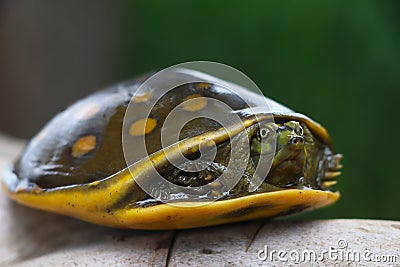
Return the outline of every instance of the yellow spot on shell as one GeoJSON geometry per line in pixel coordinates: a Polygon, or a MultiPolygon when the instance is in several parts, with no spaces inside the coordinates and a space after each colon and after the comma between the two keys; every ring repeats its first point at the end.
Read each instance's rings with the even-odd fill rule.
{"type": "Polygon", "coordinates": [[[151,92],[143,92],[136,94],[132,97],[132,101],[135,103],[143,103],[148,101],[153,95],[153,93],[151,92]]]}
{"type": "Polygon", "coordinates": [[[90,118],[94,116],[99,112],[100,108],[100,106],[96,104],[91,103],[91,104],[86,105],[80,110],[75,114],[75,118],[79,120],[85,120],[90,118]]]}
{"type": "Polygon", "coordinates": [[[144,135],[150,133],[154,130],[157,125],[157,121],[155,119],[151,118],[143,118],[145,119],[141,119],[133,123],[132,124],[129,129],[129,134],[132,136],[139,136],[144,135]]]}
{"type": "Polygon", "coordinates": [[[182,103],[182,105],[183,109],[189,111],[193,112],[196,111],[203,109],[207,104],[207,98],[203,97],[199,94],[195,94],[185,98],[182,103]]]}
{"type": "Polygon", "coordinates": [[[209,83],[198,83],[194,86],[198,89],[202,89],[200,90],[204,89],[208,89],[211,88],[212,85],[209,83]]]}
{"type": "Polygon", "coordinates": [[[72,156],[76,158],[80,157],[88,153],[94,149],[96,145],[96,137],[93,135],[90,135],[82,137],[75,142],[72,148],[72,156]]]}

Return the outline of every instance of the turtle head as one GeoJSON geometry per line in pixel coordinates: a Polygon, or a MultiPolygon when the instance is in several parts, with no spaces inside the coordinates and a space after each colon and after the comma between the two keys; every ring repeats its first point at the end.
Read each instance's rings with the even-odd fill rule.
{"type": "Polygon", "coordinates": [[[280,125],[278,125],[277,131],[277,147],[276,152],[286,154],[292,154],[298,152],[302,152],[299,150],[304,150],[304,146],[303,129],[299,122],[294,121],[290,121],[280,125]]]}
{"type": "Polygon", "coordinates": [[[251,140],[251,156],[255,165],[257,165],[261,155],[269,155],[273,158],[271,168],[266,181],[277,186],[290,186],[297,182],[303,175],[303,170],[306,160],[306,153],[305,144],[303,136],[303,129],[299,122],[293,121],[289,121],[284,123],[273,123],[271,122],[261,125],[251,140]]]}

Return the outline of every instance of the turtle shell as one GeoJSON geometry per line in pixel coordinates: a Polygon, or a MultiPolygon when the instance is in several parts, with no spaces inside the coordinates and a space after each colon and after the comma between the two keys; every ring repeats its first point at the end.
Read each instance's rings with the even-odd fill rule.
{"type": "MultiPolygon", "coordinates": [[[[150,75],[111,86],[80,100],[53,118],[29,143],[13,167],[2,176],[3,187],[11,198],[25,205],[74,217],[94,223],[113,227],[147,229],[171,229],[196,227],[291,214],[331,204],[339,198],[339,193],[332,191],[331,187],[335,182],[341,156],[333,153],[332,142],[326,130],[318,123],[276,102],[233,84],[234,90],[241,91],[240,96],[220,85],[218,79],[203,73],[185,69],[175,70],[164,79],[165,84],[180,82],[181,85],[165,94],[151,88],[139,91],[140,86],[150,75]],[[176,196],[178,192],[168,191],[165,198],[165,190],[159,184],[149,184],[150,192],[142,189],[138,181],[145,181],[155,174],[154,170],[167,180],[182,187],[195,188],[216,180],[226,165],[225,159],[231,156],[225,151],[230,137],[245,132],[259,122],[271,119],[271,115],[276,124],[282,125],[289,121],[297,121],[304,129],[306,158],[298,182],[282,184],[263,184],[256,190],[249,190],[249,180],[244,173],[242,179],[229,190],[223,191],[223,196],[215,199],[182,197],[171,199],[170,195],[176,196]],[[162,145],[161,134],[164,123],[171,111],[182,103],[183,112],[201,114],[205,109],[214,113],[210,98],[224,103],[238,115],[244,126],[233,126],[227,130],[214,120],[201,117],[188,122],[179,132],[179,141],[167,147],[162,145]],[[185,158],[196,160],[203,140],[211,140],[217,145],[216,167],[210,167],[206,173],[183,171],[169,161],[183,151],[185,158]],[[127,118],[127,111],[130,103],[134,103],[139,111],[153,105],[146,117],[144,112],[136,112],[127,118]],[[269,112],[248,111],[263,104],[267,100],[269,104],[269,112]],[[138,140],[145,140],[146,158],[138,147],[138,140]],[[184,105],[183,101],[193,99],[190,105],[184,105]],[[200,82],[186,82],[194,79],[200,82]],[[157,103],[152,102],[157,97],[157,103]]],[[[243,159],[247,164],[250,160],[247,154],[243,159]]],[[[212,190],[199,196],[215,194],[212,190]]]]}

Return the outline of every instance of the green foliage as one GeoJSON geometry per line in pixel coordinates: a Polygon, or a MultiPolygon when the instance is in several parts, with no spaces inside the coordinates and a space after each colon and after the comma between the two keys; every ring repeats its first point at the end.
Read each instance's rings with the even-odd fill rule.
{"type": "Polygon", "coordinates": [[[394,108],[398,103],[400,91],[400,30],[400,1],[371,1],[367,0],[351,1],[201,1],[160,1],[121,1],[120,29],[121,39],[121,78],[191,60],[209,60],[228,64],[244,72],[254,80],[266,95],[310,116],[324,125],[330,131],[338,152],[344,155],[344,168],[337,187],[343,194],[340,202],[328,208],[306,214],[306,218],[349,217],[400,219],[400,205],[399,143],[397,135],[399,131],[399,112],[394,108]]]}

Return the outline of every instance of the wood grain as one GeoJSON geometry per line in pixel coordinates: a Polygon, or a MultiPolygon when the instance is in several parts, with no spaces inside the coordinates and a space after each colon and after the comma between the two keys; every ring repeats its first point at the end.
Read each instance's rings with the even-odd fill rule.
{"type": "MultiPolygon", "coordinates": [[[[212,227],[178,231],[147,231],[114,229],[93,225],[70,218],[27,208],[8,200],[4,194],[0,192],[0,266],[155,266],[323,266],[342,265],[351,266],[400,266],[400,221],[346,219],[303,221],[256,221],[212,227]],[[367,261],[366,256],[373,260],[375,256],[394,256],[384,258],[395,262],[377,262],[367,261]],[[265,260],[258,259],[265,257],[265,248],[268,256],[265,260]],[[359,262],[355,255],[360,252],[359,262]],[[317,254],[313,259],[311,250],[317,254]],[[294,259],[299,255],[298,262],[294,259]],[[329,249],[332,253],[328,254],[329,249]]],[[[0,135],[0,169],[6,168],[23,146],[23,142],[0,135]]]]}

